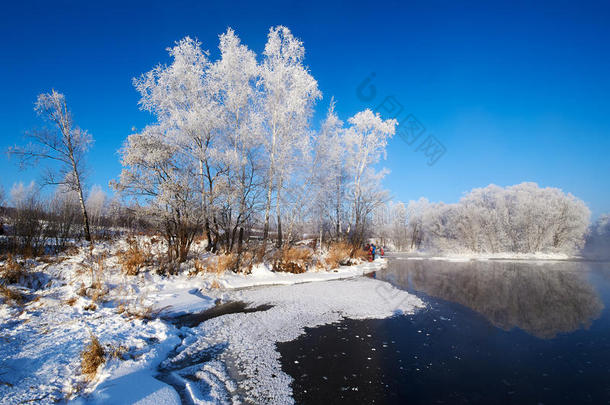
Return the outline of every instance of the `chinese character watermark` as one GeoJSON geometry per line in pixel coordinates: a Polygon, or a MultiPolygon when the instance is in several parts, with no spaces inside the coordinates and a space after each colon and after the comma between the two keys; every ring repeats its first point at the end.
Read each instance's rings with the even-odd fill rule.
{"type": "MultiPolygon", "coordinates": [[[[414,151],[423,153],[427,160],[429,166],[433,165],[446,153],[447,149],[438,138],[433,135],[429,134],[424,138],[423,136],[426,130],[423,124],[411,113],[405,113],[405,108],[394,95],[384,97],[383,101],[374,108],[374,112],[378,112],[385,117],[396,119],[399,123],[397,131],[397,135],[409,146],[415,146],[414,151]]],[[[371,83],[377,75],[373,72],[362,81],[356,89],[356,94],[361,101],[367,102],[371,102],[375,100],[377,96],[377,87],[371,83]]]]}

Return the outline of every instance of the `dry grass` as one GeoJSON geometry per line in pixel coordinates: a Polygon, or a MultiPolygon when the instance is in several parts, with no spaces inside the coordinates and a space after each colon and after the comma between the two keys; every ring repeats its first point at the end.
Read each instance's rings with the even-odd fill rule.
{"type": "Polygon", "coordinates": [[[195,273],[198,274],[205,273],[207,269],[207,268],[204,262],[198,259],[195,259],[194,263],[195,273]]]}
{"type": "Polygon", "coordinates": [[[233,253],[228,253],[230,254],[221,255],[217,257],[215,269],[215,274],[222,274],[228,270],[235,270],[237,265],[237,255],[233,253]]]}
{"type": "Polygon", "coordinates": [[[248,251],[243,251],[240,262],[239,271],[244,272],[242,273],[250,274],[254,264],[259,263],[258,256],[256,252],[248,251]]]}
{"type": "Polygon", "coordinates": [[[89,382],[94,379],[98,369],[105,361],[105,353],[104,349],[97,338],[93,335],[91,335],[91,340],[88,346],[82,351],[81,356],[81,364],[82,372],[86,377],[89,382]]]}
{"type": "Polygon", "coordinates": [[[351,257],[354,259],[359,259],[363,261],[368,261],[369,257],[369,252],[365,250],[362,248],[354,248],[356,249],[352,252],[351,257]]]}
{"type": "Polygon", "coordinates": [[[157,318],[161,310],[154,310],[152,306],[134,307],[123,306],[122,308],[118,308],[118,312],[131,319],[150,320],[157,318]]]}
{"type": "Polygon", "coordinates": [[[229,253],[208,258],[206,260],[202,260],[196,259],[194,263],[195,271],[198,274],[211,274],[222,275],[225,271],[230,270],[234,271],[237,266],[237,255],[233,253],[229,253]]]}
{"type": "Polygon", "coordinates": [[[91,303],[84,307],[83,308],[83,309],[89,311],[93,311],[97,310],[97,306],[93,303],[91,303]]]}
{"type": "Polygon", "coordinates": [[[346,242],[335,242],[330,245],[329,251],[325,259],[326,266],[330,269],[334,269],[342,265],[349,263],[350,256],[352,251],[352,246],[346,242]]]}
{"type": "Polygon", "coordinates": [[[70,306],[72,306],[77,302],[78,298],[79,297],[72,297],[63,302],[70,306]]]}
{"type": "Polygon", "coordinates": [[[145,243],[142,248],[135,238],[130,238],[127,240],[129,245],[127,250],[118,253],[118,260],[122,268],[123,272],[127,275],[133,276],[137,275],[144,266],[148,265],[152,262],[151,247],[151,243],[145,243]]]}
{"type": "Polygon", "coordinates": [[[109,355],[110,358],[113,358],[117,359],[122,360],[125,358],[125,354],[128,353],[129,349],[126,346],[122,345],[118,345],[120,346],[115,346],[111,347],[109,355]]]}
{"type": "Polygon", "coordinates": [[[103,299],[109,291],[108,290],[102,282],[98,280],[94,283],[89,291],[89,295],[92,301],[95,302],[99,302],[103,301],[103,299]]]}
{"type": "Polygon", "coordinates": [[[87,294],[87,290],[84,284],[84,283],[81,282],[81,284],[79,288],[76,293],[78,293],[76,294],[82,297],[85,297],[87,294]]]}
{"type": "Polygon", "coordinates": [[[4,298],[7,302],[12,303],[17,305],[21,305],[22,304],[24,300],[24,296],[19,291],[5,286],[1,284],[0,285],[0,296],[4,298]]]}
{"type": "Polygon", "coordinates": [[[357,263],[358,260],[368,260],[368,252],[361,248],[352,245],[344,241],[331,243],[328,253],[324,261],[327,269],[335,269],[342,265],[351,265],[357,263]]]}
{"type": "Polygon", "coordinates": [[[105,284],[104,280],[106,254],[93,255],[91,251],[89,258],[86,263],[80,263],[81,268],[86,270],[90,275],[91,279],[91,283],[89,287],[86,287],[82,282],[77,294],[84,297],[85,296],[89,297],[94,302],[101,302],[109,291],[105,284]]]}
{"type": "Polygon", "coordinates": [[[27,273],[27,269],[21,263],[17,262],[13,255],[9,254],[4,264],[0,268],[0,283],[7,285],[19,283],[22,279],[26,277],[27,273]]]}
{"type": "Polygon", "coordinates": [[[79,254],[80,249],[78,246],[70,244],[64,248],[63,252],[65,256],[75,256],[79,254]]]}
{"type": "Polygon", "coordinates": [[[295,273],[295,274],[304,273],[311,264],[313,257],[313,253],[311,249],[302,247],[290,247],[279,250],[274,256],[273,267],[273,271],[295,273]]]}

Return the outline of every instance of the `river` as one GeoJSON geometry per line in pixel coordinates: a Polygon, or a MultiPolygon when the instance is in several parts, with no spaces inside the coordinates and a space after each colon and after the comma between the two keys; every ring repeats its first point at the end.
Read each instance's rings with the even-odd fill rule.
{"type": "MultiPolygon", "coordinates": [[[[384,319],[358,320],[349,319],[310,329],[296,340],[277,344],[283,371],[293,378],[292,389],[296,403],[309,404],[359,403],[376,404],[443,404],[493,403],[538,404],[610,403],[610,263],[597,262],[559,261],[479,261],[453,262],[415,258],[404,255],[389,256],[388,267],[372,276],[418,296],[427,306],[410,315],[400,315],[384,319]]],[[[379,300],[393,299],[380,293],[379,300]]]]}

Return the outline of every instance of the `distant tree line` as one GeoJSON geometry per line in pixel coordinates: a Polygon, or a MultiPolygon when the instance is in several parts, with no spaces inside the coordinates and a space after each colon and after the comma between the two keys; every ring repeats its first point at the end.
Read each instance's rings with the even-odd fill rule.
{"type": "MultiPolygon", "coordinates": [[[[0,250],[32,256],[47,253],[57,253],[80,240],[86,239],[82,226],[83,218],[78,194],[61,186],[48,198],[42,196],[39,186],[34,183],[26,185],[19,183],[14,185],[9,194],[10,207],[7,200],[3,201],[0,189],[0,237],[0,250]]],[[[144,232],[150,229],[150,225],[138,218],[135,209],[123,206],[118,199],[111,199],[98,187],[93,187],[85,201],[85,206],[89,216],[91,238],[98,240],[107,240],[120,234],[127,229],[144,232]]]]}
{"type": "Polygon", "coordinates": [[[475,189],[468,193],[456,204],[432,203],[425,199],[404,203],[392,203],[384,206],[375,213],[376,222],[380,224],[378,235],[402,250],[428,250],[444,252],[466,252],[487,253],[510,252],[520,253],[551,252],[576,253],[584,246],[590,219],[590,211],[583,201],[556,188],[542,188],[534,183],[524,183],[504,188],[493,185],[475,189]]]}

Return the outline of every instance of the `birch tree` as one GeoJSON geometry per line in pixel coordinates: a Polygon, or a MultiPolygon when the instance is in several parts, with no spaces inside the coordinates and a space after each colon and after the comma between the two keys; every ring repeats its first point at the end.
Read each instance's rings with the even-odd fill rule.
{"type": "Polygon", "coordinates": [[[200,192],[197,180],[197,168],[191,157],[164,132],[164,127],[159,125],[150,125],[140,132],[129,136],[120,152],[121,153],[123,169],[118,182],[113,182],[112,186],[123,194],[143,199],[147,204],[142,209],[147,218],[164,234],[168,248],[168,259],[172,261],[185,262],[193,240],[202,223],[202,215],[199,198],[200,192]]]}
{"type": "Polygon", "coordinates": [[[5,198],[4,189],[2,185],[0,185],[0,235],[4,235],[4,233],[5,233],[3,224],[4,212],[5,198]]]}
{"type": "Polygon", "coordinates": [[[206,87],[205,76],[210,65],[207,55],[201,48],[201,43],[189,37],[186,37],[167,50],[173,62],[168,65],[159,65],[134,80],[134,85],[142,97],[139,102],[141,108],[152,113],[163,128],[165,135],[180,148],[197,160],[199,167],[199,182],[202,211],[206,212],[213,192],[213,181],[206,176],[210,169],[210,158],[214,153],[211,149],[217,123],[218,109],[211,96],[211,92],[206,87]]]}
{"type": "MultiPolygon", "coordinates": [[[[336,112],[334,99],[332,99],[325,119],[322,123],[319,134],[316,139],[315,150],[315,157],[313,161],[312,172],[315,182],[317,209],[320,217],[332,218],[335,237],[340,238],[342,233],[342,221],[344,217],[344,208],[347,176],[346,163],[346,146],[344,136],[345,132],[343,125],[336,112]]],[[[320,219],[320,227],[324,220],[320,219]]]]}
{"type": "Polygon", "coordinates": [[[244,224],[251,219],[252,210],[258,198],[257,189],[259,181],[259,160],[261,137],[261,118],[255,84],[258,77],[258,67],[255,54],[243,44],[233,30],[229,28],[220,38],[220,58],[211,66],[207,80],[208,85],[218,106],[219,135],[216,159],[220,161],[225,169],[221,180],[224,187],[218,221],[222,224],[226,250],[233,250],[239,228],[239,250],[241,250],[244,224]]]}
{"type": "Polygon", "coordinates": [[[372,165],[378,162],[381,157],[385,157],[385,149],[389,138],[393,136],[397,123],[395,119],[382,120],[379,113],[375,114],[368,108],[348,119],[350,125],[345,134],[345,141],[347,153],[347,167],[352,179],[350,192],[353,230],[355,238],[354,242],[358,244],[362,242],[363,223],[371,203],[370,198],[377,193],[374,189],[377,185],[379,175],[373,173],[372,165]],[[368,174],[369,180],[375,183],[363,183],[364,175],[368,174]],[[368,199],[364,198],[366,191],[368,199]]]}
{"type": "Polygon", "coordinates": [[[52,89],[51,93],[43,93],[38,96],[35,106],[35,111],[49,124],[49,128],[28,132],[27,137],[29,143],[25,146],[15,146],[9,149],[9,154],[18,157],[22,166],[30,164],[35,164],[41,160],[51,163],[44,171],[43,184],[50,185],[64,186],[78,194],[83,224],[84,237],[87,241],[91,241],[89,222],[83,191],[84,167],[85,163],[84,159],[87,151],[93,143],[93,139],[90,134],[74,125],[72,115],[67,105],[64,95],[52,89]]]}
{"type": "Polygon", "coordinates": [[[286,179],[290,174],[290,161],[296,154],[305,151],[308,147],[307,127],[312,114],[315,101],[322,96],[317,83],[303,63],[305,51],[302,42],[293,36],[288,28],[280,26],[270,28],[263,55],[264,59],[260,68],[260,79],[259,83],[262,99],[263,124],[266,134],[264,144],[267,160],[266,196],[264,220],[263,243],[268,239],[270,215],[273,193],[275,189],[278,242],[278,246],[282,244],[281,216],[282,192],[286,179]]]}

